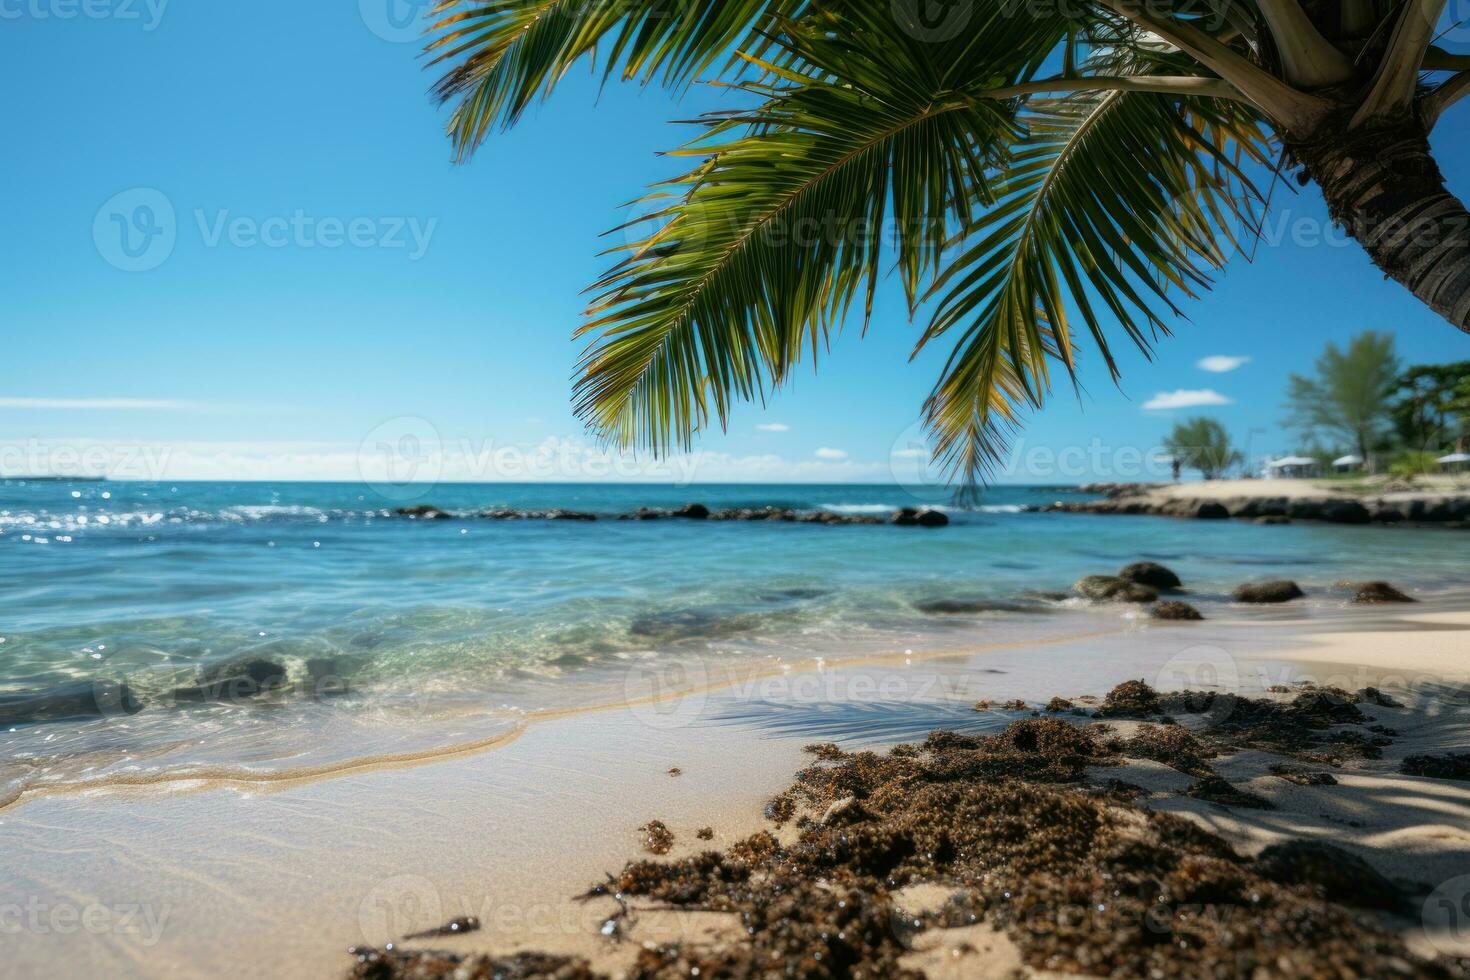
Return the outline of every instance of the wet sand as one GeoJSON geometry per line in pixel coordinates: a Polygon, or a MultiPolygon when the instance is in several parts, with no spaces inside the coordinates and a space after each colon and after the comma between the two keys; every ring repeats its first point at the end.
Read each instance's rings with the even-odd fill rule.
{"type": "MultiPolygon", "coordinates": [[[[1177,795],[1174,770],[1139,774],[1160,787],[1147,805],[1190,815],[1249,853],[1284,835],[1313,835],[1353,849],[1387,872],[1432,886],[1470,871],[1470,784],[1398,775],[1403,754],[1464,750],[1470,622],[1462,602],[1391,609],[1349,609],[1297,619],[1291,610],[1239,610],[1230,618],[1191,624],[1123,623],[1118,630],[1075,639],[994,648],[980,635],[934,655],[889,655],[725,679],[715,670],[677,694],[547,717],[508,741],[420,764],[367,767],[331,776],[257,784],[171,784],[52,794],[0,809],[0,848],[14,857],[5,900],[10,968],[22,975],[206,976],[228,971],[271,976],[338,976],[350,966],[347,946],[388,942],[469,914],[484,924],[475,934],[418,941],[441,949],[506,953],[524,949],[575,952],[614,972],[647,940],[718,933],[719,919],[689,911],[641,915],[635,940],[614,947],[597,934],[611,900],[581,903],[571,899],[640,854],[641,826],[657,818],[675,833],[671,859],[709,847],[722,848],[768,826],[761,809],[808,760],[803,744],[829,740],[850,749],[922,740],[931,729],[995,733],[1023,714],[974,710],[974,702],[1103,694],[1120,681],[1142,677],[1162,690],[1212,687],[1251,693],[1303,681],[1381,687],[1404,701],[1391,723],[1400,733],[1382,759],[1347,763],[1332,787],[1299,787],[1269,774],[1270,760],[1248,752],[1219,763],[1226,778],[1278,804],[1275,811],[1243,811],[1177,795]]],[[[1437,950],[1454,931],[1426,936],[1408,940],[1437,950]]]]}

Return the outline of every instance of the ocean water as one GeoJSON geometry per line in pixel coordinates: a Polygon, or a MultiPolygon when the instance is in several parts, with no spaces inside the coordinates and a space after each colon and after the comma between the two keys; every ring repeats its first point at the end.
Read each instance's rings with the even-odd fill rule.
{"type": "Polygon", "coordinates": [[[139,705],[99,697],[100,715],[0,728],[0,801],[45,785],[227,777],[235,772],[307,773],[360,760],[439,749],[511,733],[527,712],[631,698],[630,671],[653,672],[653,692],[688,679],[690,663],[804,664],[865,651],[929,648],[1116,627],[1137,611],[1042,596],[1139,558],[1165,562],[1181,575],[1207,617],[1242,580],[1293,577],[1312,593],[1305,610],[1330,610],[1346,601],[1339,579],[1383,578],[1427,596],[1465,584],[1464,535],[1449,531],[1024,513],[1021,507],[1078,495],[1060,488],[995,488],[971,508],[950,507],[948,528],[615,519],[640,507],[782,507],[879,514],[919,502],[894,486],[460,485],[386,496],[363,484],[0,482],[0,700],[83,685],[108,693],[124,682],[139,705]],[[266,695],[215,702],[181,697],[205,669],[257,657],[286,668],[288,684],[266,695]],[[481,510],[555,508],[597,512],[597,522],[493,521],[474,516],[481,510]],[[448,520],[412,520],[393,514],[404,502],[431,504],[457,516],[448,520]],[[933,602],[971,602],[967,613],[935,612],[933,602]]]}

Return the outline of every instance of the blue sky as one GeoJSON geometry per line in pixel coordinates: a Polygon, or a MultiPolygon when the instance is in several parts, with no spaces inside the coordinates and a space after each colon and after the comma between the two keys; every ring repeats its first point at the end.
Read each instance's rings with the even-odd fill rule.
{"type": "MultiPolygon", "coordinates": [[[[580,345],[572,341],[586,287],[605,266],[599,234],[621,220],[618,206],[675,166],[655,155],[688,132],[667,122],[717,104],[717,94],[701,89],[677,103],[661,90],[598,86],[578,72],[515,132],[491,142],[470,165],[453,166],[416,42],[384,17],[386,0],[243,4],[105,0],[6,0],[0,7],[0,78],[6,86],[6,233],[0,240],[0,285],[9,371],[0,393],[0,471],[89,450],[118,476],[125,453],[153,452],[151,476],[349,478],[362,469],[363,447],[427,443],[477,459],[445,473],[468,478],[597,478],[592,459],[614,478],[891,480],[890,453],[915,445],[914,422],[945,353],[936,349],[908,363],[916,332],[891,285],[865,339],[848,331],[819,365],[768,403],[739,409],[728,432],[703,436],[697,464],[675,471],[600,457],[570,413],[570,381],[580,345]],[[112,214],[137,216],[139,203],[174,210],[172,250],[147,272],[122,269],[159,256],[122,254],[112,214]],[[548,471],[525,462],[537,453],[556,456],[548,471]]],[[[1066,388],[1025,428],[1010,479],[1048,479],[1046,455],[1081,446],[1092,460],[1050,477],[1105,477],[1118,448],[1154,448],[1175,418],[1199,411],[1219,418],[1255,455],[1293,450],[1301,441],[1280,427],[1286,373],[1306,368],[1326,343],[1368,328],[1393,332],[1406,362],[1470,359],[1470,342],[1374,270],[1354,244],[1293,241],[1289,233],[1250,262],[1235,261],[1207,301],[1193,304],[1151,361],[1124,349],[1121,391],[1090,357],[1080,401],[1066,388]],[[1160,393],[1213,391],[1229,403],[1176,411],[1147,409],[1160,393]],[[1232,371],[1210,372],[1197,366],[1204,357],[1250,358],[1232,371]]],[[[1470,193],[1469,102],[1443,122],[1435,140],[1452,187],[1470,193]]],[[[1278,188],[1276,228],[1323,227],[1326,214],[1313,188],[1294,196],[1278,188]]]]}

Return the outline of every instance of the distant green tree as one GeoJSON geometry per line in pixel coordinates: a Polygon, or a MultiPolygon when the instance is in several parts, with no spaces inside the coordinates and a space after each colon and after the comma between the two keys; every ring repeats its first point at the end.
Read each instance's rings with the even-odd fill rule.
{"type": "Polygon", "coordinates": [[[1198,470],[1207,479],[1215,479],[1221,476],[1228,468],[1241,462],[1243,457],[1231,445],[1227,431],[1218,421],[1205,417],[1196,417],[1178,423],[1164,441],[1165,446],[1181,466],[1198,470]]]}
{"type": "Polygon", "coordinates": [[[1316,363],[1316,376],[1312,378],[1292,374],[1289,379],[1287,424],[1310,436],[1322,433],[1344,440],[1367,462],[1371,462],[1372,452],[1385,436],[1391,420],[1390,405],[1399,373],[1399,362],[1395,354],[1392,335],[1367,330],[1353,338],[1345,351],[1330,341],[1316,363]]]}
{"type": "Polygon", "coordinates": [[[1422,365],[1409,368],[1398,379],[1391,411],[1395,430],[1406,448],[1423,451],[1439,450],[1454,444],[1464,436],[1466,423],[1470,418],[1470,361],[1439,365],[1422,365]]]}

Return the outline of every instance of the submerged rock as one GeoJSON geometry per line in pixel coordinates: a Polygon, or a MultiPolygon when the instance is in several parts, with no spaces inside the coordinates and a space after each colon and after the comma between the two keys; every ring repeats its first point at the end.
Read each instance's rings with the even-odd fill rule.
{"type": "Polygon", "coordinates": [[[0,725],[27,724],[48,721],[95,718],[116,715],[132,715],[143,708],[126,683],[77,681],[39,692],[0,695],[0,725]]]}
{"type": "Polygon", "coordinates": [[[1195,607],[1185,602],[1177,600],[1168,600],[1157,603],[1150,611],[1151,618],[1170,621],[1200,621],[1204,618],[1195,607]]]}
{"type": "Polygon", "coordinates": [[[1288,580],[1274,580],[1264,582],[1243,584],[1234,590],[1233,597],[1237,602],[1258,604],[1281,603],[1303,597],[1305,594],[1295,582],[1288,580]]]}
{"type": "Polygon", "coordinates": [[[978,599],[943,599],[918,601],[913,604],[916,609],[924,613],[952,615],[977,614],[989,612],[1032,613],[1047,612],[1046,608],[1038,603],[1030,603],[1008,600],[978,599]]]}
{"type": "Polygon", "coordinates": [[[1357,604],[1402,603],[1412,603],[1416,600],[1402,592],[1392,585],[1383,581],[1373,581],[1359,584],[1352,601],[1357,604]]]}
{"type": "Polygon", "coordinates": [[[1073,586],[1075,592],[1094,601],[1114,601],[1138,603],[1149,603],[1158,599],[1158,591],[1154,588],[1124,579],[1117,576],[1094,575],[1083,578],[1073,586]]]}
{"type": "Polygon", "coordinates": [[[279,663],[260,657],[251,657],[205,668],[200,671],[198,685],[176,689],[173,693],[175,699],[182,701],[235,701],[251,699],[261,694],[281,689],[287,685],[287,669],[279,663]]]}
{"type": "Polygon", "coordinates": [[[1183,585],[1176,573],[1160,564],[1148,560],[1127,565],[1118,573],[1118,577],[1162,591],[1177,589],[1183,585]]]}

